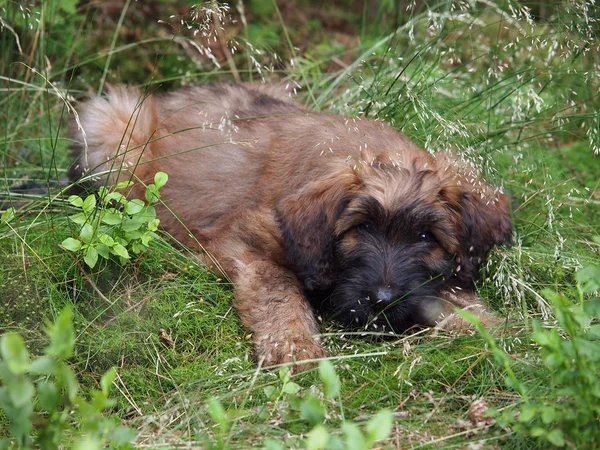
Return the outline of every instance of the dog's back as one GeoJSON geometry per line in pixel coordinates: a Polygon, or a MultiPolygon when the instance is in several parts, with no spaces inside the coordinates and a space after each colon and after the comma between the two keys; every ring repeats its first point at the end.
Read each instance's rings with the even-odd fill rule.
{"type": "MultiPolygon", "coordinates": [[[[109,175],[111,184],[132,177],[149,184],[157,171],[163,171],[170,175],[169,183],[163,188],[163,194],[184,223],[193,223],[195,236],[208,239],[211,232],[227,223],[227,213],[258,207],[273,207],[281,192],[301,188],[306,182],[307,171],[316,179],[331,172],[331,166],[347,166],[349,156],[358,161],[370,149],[419,152],[413,144],[383,123],[310,112],[294,103],[278,88],[259,85],[207,84],[156,96],[145,94],[136,89],[121,86],[109,88],[107,95],[89,100],[80,106],[80,121],[84,132],[74,129],[72,134],[77,141],[78,159],[71,174],[74,179],[85,173],[95,173],[103,183],[109,175]],[[258,182],[261,177],[269,178],[269,183],[258,182]]],[[[177,238],[187,243],[188,233],[178,225],[180,220],[166,214],[161,223],[177,238]]],[[[143,198],[142,187],[138,185],[129,195],[143,198]]]]}
{"type": "MultiPolygon", "coordinates": [[[[137,178],[146,183],[150,183],[154,174],[160,170],[172,175],[167,185],[163,189],[164,197],[172,203],[183,221],[189,213],[197,231],[210,229],[229,212],[252,201],[248,195],[268,157],[262,150],[269,137],[267,132],[256,130],[250,123],[252,119],[286,115],[303,115],[304,111],[284,96],[272,97],[268,89],[255,86],[209,84],[183,89],[172,93],[156,96],[145,94],[136,89],[123,86],[109,88],[106,97],[96,97],[80,105],[79,114],[82,131],[73,127],[72,134],[77,141],[76,148],[78,158],[71,171],[71,178],[76,179],[85,174],[95,174],[96,184],[105,182],[108,176],[111,184],[126,179],[137,178]],[[258,136],[263,143],[257,145],[258,136]]],[[[178,225],[178,219],[167,216],[163,219],[163,224],[185,242],[187,234],[178,225]]],[[[136,186],[130,196],[143,197],[142,186],[136,186]]]]}
{"type": "MultiPolygon", "coordinates": [[[[135,166],[153,159],[153,148],[161,147],[164,139],[168,137],[182,143],[181,134],[186,138],[191,136],[204,147],[223,144],[238,131],[236,123],[244,119],[270,116],[276,114],[298,114],[303,111],[280,92],[276,98],[273,94],[278,92],[260,85],[248,85],[208,84],[184,89],[167,94],[155,96],[127,86],[110,86],[105,97],[96,97],[80,105],[79,112],[79,123],[73,122],[71,133],[78,143],[76,147],[78,159],[71,176],[78,177],[90,171],[97,173],[117,170],[122,165],[135,166]]],[[[160,156],[181,154],[185,151],[196,151],[194,147],[187,149],[180,148],[176,151],[160,151],[160,156]]],[[[169,140],[168,147],[173,150],[175,141],[169,140]]]]}

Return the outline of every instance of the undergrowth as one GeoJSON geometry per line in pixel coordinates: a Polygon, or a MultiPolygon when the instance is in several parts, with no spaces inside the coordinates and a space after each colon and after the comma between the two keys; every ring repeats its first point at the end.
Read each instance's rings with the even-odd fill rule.
{"type": "Polygon", "coordinates": [[[21,2],[0,0],[0,151],[2,155],[0,193],[0,331],[3,336],[0,431],[6,445],[52,442],[45,448],[57,448],[58,438],[44,441],[44,425],[70,445],[80,439],[106,443],[118,420],[135,432],[134,445],[151,448],[180,445],[221,448],[367,448],[374,445],[392,448],[479,446],[485,448],[594,447],[598,440],[598,278],[600,205],[599,13],[593,1],[520,2],[514,1],[363,2],[335,0],[325,9],[317,2],[206,2],[188,11],[189,2],[130,2],[100,4],[62,0],[21,2]],[[506,321],[505,330],[493,336],[425,331],[393,339],[348,332],[326,319],[321,328],[331,358],[318,369],[289,378],[289,373],[257,370],[247,334],[234,314],[230,285],[199,263],[192,252],[170,240],[151,218],[135,221],[144,204],[101,204],[96,197],[65,197],[59,193],[69,185],[66,173],[72,161],[66,129],[70,120],[77,129],[77,100],[109,83],[123,82],[158,91],[209,81],[262,81],[286,83],[309,108],[385,120],[429,151],[448,150],[511,196],[516,246],[494,250],[477,290],[506,321]],[[43,323],[64,323],[63,309],[72,310],[73,350],[39,373],[26,364],[26,346],[33,363],[52,357],[43,323]],[[72,220],[75,206],[85,217],[108,211],[120,223],[98,225],[93,235],[72,220]],[[42,385],[64,386],[55,376],[58,365],[73,375],[56,402],[45,403],[42,385]],[[14,382],[28,384],[27,395],[14,397],[14,382]],[[35,412],[27,417],[11,409],[15,401],[35,412]],[[131,261],[123,266],[110,259],[126,255],[117,244],[126,249],[131,261]],[[92,402],[95,397],[107,400],[109,384],[114,404],[92,402]],[[151,241],[124,229],[139,226],[151,241]],[[113,423],[99,430],[94,424],[113,423]]]}

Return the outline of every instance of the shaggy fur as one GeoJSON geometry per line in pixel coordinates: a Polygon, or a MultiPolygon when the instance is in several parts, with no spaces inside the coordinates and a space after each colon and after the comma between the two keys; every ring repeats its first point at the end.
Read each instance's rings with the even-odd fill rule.
{"type": "MultiPolygon", "coordinates": [[[[112,87],[106,97],[98,97],[81,105],[80,116],[87,140],[76,129],[72,135],[81,142],[79,158],[73,173],[110,171],[110,182],[137,177],[148,183],[157,171],[167,172],[169,181],[162,191],[167,207],[158,208],[162,226],[179,241],[197,249],[204,261],[216,261],[235,286],[236,306],[243,323],[251,330],[258,360],[265,365],[319,358],[325,354],[319,341],[314,309],[324,309],[346,325],[401,333],[414,325],[456,327],[465,326],[452,312],[455,306],[472,309],[488,322],[493,320],[473,290],[480,266],[493,245],[510,243],[512,229],[506,196],[480,182],[474,173],[442,154],[430,155],[382,122],[311,112],[300,107],[270,87],[214,84],[190,88],[164,95],[143,97],[138,91],[123,87],[112,87]]],[[[139,198],[144,193],[134,187],[128,195],[139,198]]]]}

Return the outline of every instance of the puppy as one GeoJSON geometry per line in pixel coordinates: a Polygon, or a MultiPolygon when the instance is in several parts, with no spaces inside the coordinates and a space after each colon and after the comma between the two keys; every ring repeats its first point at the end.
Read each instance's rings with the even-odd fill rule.
{"type": "MultiPolygon", "coordinates": [[[[457,328],[465,324],[453,314],[453,307],[473,309],[486,323],[494,320],[472,290],[481,265],[494,245],[510,243],[512,228],[507,199],[500,191],[482,184],[475,173],[442,154],[430,155],[383,122],[313,112],[302,108],[268,86],[208,84],[157,96],[145,95],[134,89],[113,86],[105,97],[94,98],[80,106],[80,118],[85,134],[74,130],[73,136],[78,142],[79,156],[72,174],[95,173],[114,183],[135,177],[148,184],[158,170],[168,173],[169,181],[162,191],[165,204],[157,209],[162,225],[177,240],[196,249],[202,261],[215,261],[234,285],[238,315],[252,333],[258,361],[265,366],[315,359],[326,355],[319,341],[315,310],[324,310],[350,327],[400,333],[415,325],[457,328]]],[[[132,197],[144,197],[139,182],[127,194],[132,197]]]]}

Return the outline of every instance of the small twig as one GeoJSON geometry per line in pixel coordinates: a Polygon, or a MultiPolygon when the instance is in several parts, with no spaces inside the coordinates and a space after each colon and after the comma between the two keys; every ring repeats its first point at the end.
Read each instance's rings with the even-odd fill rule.
{"type": "Polygon", "coordinates": [[[78,266],[80,270],[80,272],[82,276],[99,296],[111,306],[114,305],[115,302],[110,301],[100,290],[89,276],[85,272],[79,263],[78,262],[78,266]]]}
{"type": "MultiPolygon", "coordinates": [[[[411,413],[408,411],[396,411],[392,413],[392,416],[396,418],[407,418],[411,416],[411,413]]],[[[363,414],[365,415],[360,415],[356,416],[353,420],[357,422],[366,421],[370,419],[376,415],[377,414],[363,414]]]]}
{"type": "Polygon", "coordinates": [[[158,331],[158,335],[160,340],[171,347],[173,349],[175,349],[176,345],[176,343],[173,339],[171,333],[167,333],[166,329],[160,328],[158,331]]]}
{"type": "Polygon", "coordinates": [[[212,14],[213,20],[213,24],[217,37],[221,49],[225,55],[232,74],[236,82],[241,82],[241,79],[233,58],[232,54],[228,46],[222,31],[219,24],[219,20],[217,15],[214,11],[212,14]]]}
{"type": "Polygon", "coordinates": [[[18,35],[11,26],[4,21],[1,15],[0,17],[0,26],[9,30],[13,35],[15,39],[15,42],[17,46],[19,53],[23,54],[23,52],[22,48],[20,44],[20,40],[18,35]]]}
{"type": "Polygon", "coordinates": [[[124,5],[116,27],[112,40],[109,51],[107,53],[107,57],[97,93],[100,95],[104,89],[104,85],[106,81],[112,57],[116,44],[116,42],[126,14],[128,10],[131,0],[126,0],[125,5],[124,5]]]}
{"type": "Polygon", "coordinates": [[[348,400],[352,398],[359,392],[369,384],[368,382],[365,382],[347,397],[348,400]]]}
{"type": "Polygon", "coordinates": [[[332,56],[332,62],[336,63],[337,64],[344,69],[348,68],[348,64],[347,64],[338,58],[339,57],[334,56],[333,58],[332,56]]]}
{"type": "MultiPolygon", "coordinates": [[[[28,83],[31,77],[32,72],[31,68],[33,64],[33,59],[35,55],[39,41],[40,33],[39,29],[38,29],[34,37],[34,39],[31,51],[29,57],[29,61],[27,65],[25,66],[28,69],[25,74],[25,83],[28,83]]],[[[24,99],[25,93],[25,91],[23,91],[21,98],[24,99]]]]}
{"type": "Polygon", "coordinates": [[[113,381],[113,384],[119,391],[127,401],[136,411],[140,416],[144,416],[142,411],[131,397],[131,395],[119,374],[118,375],[118,371],[116,374],[117,379],[121,385],[122,385],[125,390],[125,393],[123,390],[116,381],[117,380],[113,381]]]}
{"type": "Polygon", "coordinates": [[[25,241],[22,241],[21,243],[22,259],[23,271],[25,279],[26,284],[27,282],[27,272],[26,268],[25,249],[25,241]]]}
{"type": "MultiPolygon", "coordinates": [[[[139,301],[125,309],[121,314],[127,313],[135,309],[144,303],[150,298],[151,298],[151,295],[145,297],[139,301]]],[[[103,324],[102,328],[106,327],[109,324],[117,319],[117,316],[113,316],[113,317],[109,319],[103,324]]]]}

